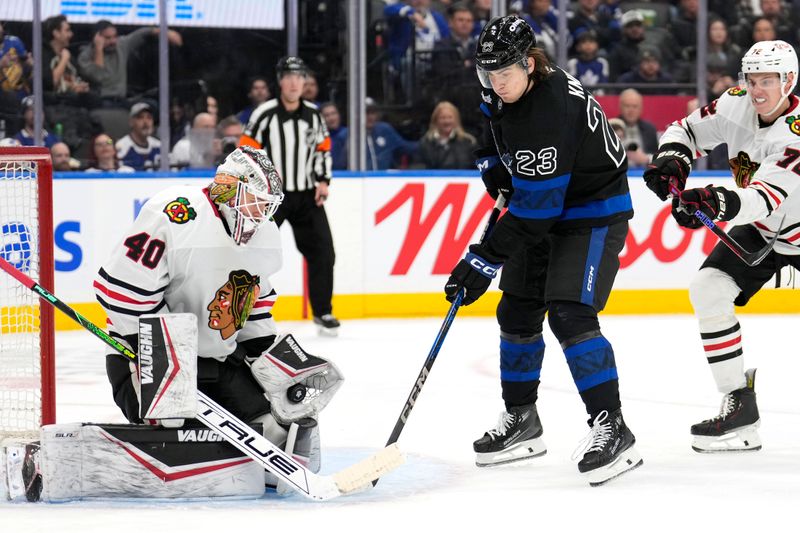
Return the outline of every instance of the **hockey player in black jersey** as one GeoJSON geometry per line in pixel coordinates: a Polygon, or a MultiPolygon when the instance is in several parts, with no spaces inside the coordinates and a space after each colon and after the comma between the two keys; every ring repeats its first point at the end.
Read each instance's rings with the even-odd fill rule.
{"type": "Polygon", "coordinates": [[[532,457],[546,453],[536,402],[544,351],[543,324],[546,312],[551,329],[561,345],[574,380],[589,415],[590,434],[577,455],[582,457],[577,468],[595,486],[643,464],[634,446],[635,439],[622,418],[614,351],[600,330],[597,313],[603,309],[610,293],[633,212],[627,181],[626,153],[596,100],[571,75],[551,65],[536,44],[534,33],[525,21],[513,15],[492,20],[480,34],[475,60],[483,90],[481,108],[488,122],[488,138],[476,161],[490,195],[504,194],[509,208],[482,245],[472,244],[465,258],[456,265],[444,289],[449,302],[464,290],[463,304],[468,305],[478,299],[487,289],[496,272],[502,267],[500,286],[502,296],[497,311],[500,334],[501,389],[506,408],[497,426],[474,443],[478,466],[489,466],[532,457]]]}

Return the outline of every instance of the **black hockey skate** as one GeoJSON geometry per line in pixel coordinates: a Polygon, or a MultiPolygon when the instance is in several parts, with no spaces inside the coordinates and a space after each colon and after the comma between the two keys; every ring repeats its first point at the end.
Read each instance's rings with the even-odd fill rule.
{"type": "Polygon", "coordinates": [[[523,406],[514,406],[501,414],[496,428],[488,431],[479,439],[474,442],[473,447],[476,454],[476,465],[480,467],[499,465],[521,460],[540,456],[546,454],[546,447],[541,437],[543,430],[535,404],[523,406]]]}
{"type": "Polygon", "coordinates": [[[338,336],[338,334],[340,323],[332,314],[327,314],[320,316],[314,316],[313,321],[317,325],[319,334],[334,337],[338,336]]]}
{"type": "Polygon", "coordinates": [[[592,428],[589,434],[576,451],[575,458],[582,453],[583,457],[578,464],[579,471],[586,476],[591,486],[598,486],[642,465],[644,461],[634,447],[635,437],[625,424],[620,408],[613,412],[603,411],[592,420],[587,421],[592,428]]]}
{"type": "Polygon", "coordinates": [[[761,441],[757,431],[760,421],[754,386],[756,369],[750,369],[745,372],[746,382],[745,387],[733,391],[723,397],[719,415],[711,419],[705,420],[691,427],[691,433],[694,437],[692,448],[697,452],[706,453],[737,451],[756,451],[761,449],[761,441]]]}

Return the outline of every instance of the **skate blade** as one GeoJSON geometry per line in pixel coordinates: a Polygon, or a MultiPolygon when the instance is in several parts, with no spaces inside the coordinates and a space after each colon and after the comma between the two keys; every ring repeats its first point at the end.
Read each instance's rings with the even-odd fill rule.
{"type": "Polygon", "coordinates": [[[339,327],[333,328],[327,328],[323,326],[317,326],[319,336],[332,337],[338,337],[339,333],[339,327]]]}
{"type": "Polygon", "coordinates": [[[692,444],[692,449],[699,453],[711,453],[744,452],[757,451],[761,449],[762,445],[760,437],[757,431],[760,421],[755,423],[718,437],[704,436],[694,436],[694,440],[692,444]]]}
{"type": "Polygon", "coordinates": [[[643,464],[643,460],[640,454],[632,446],[620,454],[618,458],[610,464],[585,473],[584,474],[588,481],[590,486],[595,487],[600,486],[614,479],[639,467],[643,464]]]}
{"type": "Polygon", "coordinates": [[[481,467],[493,467],[521,461],[538,457],[545,455],[547,451],[545,443],[541,438],[534,438],[517,444],[508,449],[497,452],[480,453],[476,453],[476,466],[481,467]]]}

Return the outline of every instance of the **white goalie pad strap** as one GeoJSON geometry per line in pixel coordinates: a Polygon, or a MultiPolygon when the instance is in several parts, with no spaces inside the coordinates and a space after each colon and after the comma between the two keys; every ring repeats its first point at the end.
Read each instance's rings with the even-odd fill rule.
{"type": "Polygon", "coordinates": [[[183,419],[195,418],[197,410],[197,356],[198,336],[196,315],[188,313],[145,315],[139,318],[138,355],[138,367],[141,391],[140,416],[146,420],[160,420],[164,426],[180,425],[183,419]]]}
{"type": "Polygon", "coordinates": [[[264,389],[271,404],[271,411],[279,422],[288,423],[307,417],[316,417],[330,401],[342,383],[344,378],[338,368],[331,361],[309,354],[302,349],[290,333],[278,337],[273,345],[251,364],[251,370],[256,379],[264,389]]]}
{"type": "Polygon", "coordinates": [[[208,428],[186,429],[171,429],[129,425],[101,425],[76,423],[45,426],[42,431],[42,442],[39,460],[43,479],[42,499],[51,502],[97,498],[206,498],[221,497],[260,498],[264,491],[264,471],[262,467],[225,442],[221,436],[208,428]]]}

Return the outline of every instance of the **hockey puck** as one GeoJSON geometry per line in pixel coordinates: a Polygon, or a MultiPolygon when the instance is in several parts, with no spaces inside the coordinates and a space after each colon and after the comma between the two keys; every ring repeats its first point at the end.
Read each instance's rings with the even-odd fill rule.
{"type": "Polygon", "coordinates": [[[287,396],[290,402],[295,403],[299,403],[303,401],[306,396],[307,390],[303,384],[297,383],[289,388],[287,391],[287,396]]]}

